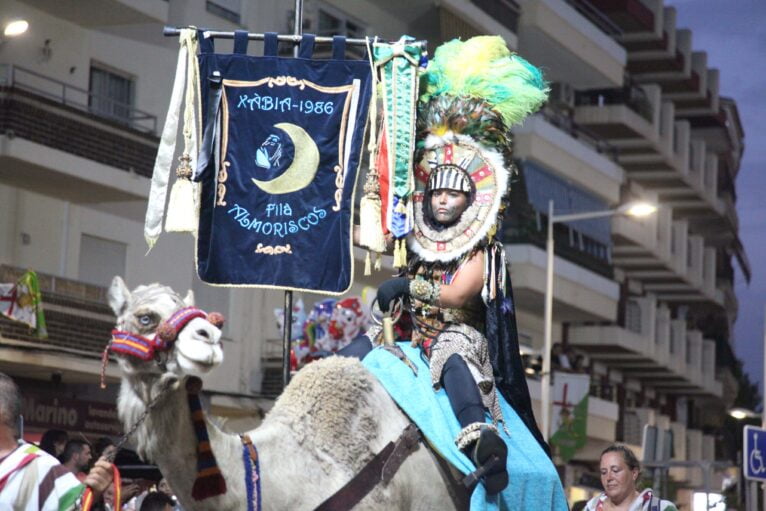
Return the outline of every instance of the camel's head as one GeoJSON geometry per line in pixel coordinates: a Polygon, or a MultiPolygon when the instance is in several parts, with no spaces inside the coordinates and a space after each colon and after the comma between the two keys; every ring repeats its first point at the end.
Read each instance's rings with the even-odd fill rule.
{"type": "Polygon", "coordinates": [[[121,277],[115,276],[108,292],[109,303],[117,318],[115,336],[112,342],[112,350],[117,356],[121,369],[128,375],[172,373],[179,377],[186,375],[202,375],[220,364],[223,359],[220,327],[224,321],[221,315],[213,313],[209,315],[195,309],[189,310],[189,314],[180,311],[193,306],[194,298],[191,290],[183,299],[170,288],[159,284],[143,285],[130,292],[121,277]]]}

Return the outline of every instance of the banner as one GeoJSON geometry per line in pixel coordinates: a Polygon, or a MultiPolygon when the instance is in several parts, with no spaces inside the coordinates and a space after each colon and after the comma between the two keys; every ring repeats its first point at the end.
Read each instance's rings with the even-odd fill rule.
{"type": "Polygon", "coordinates": [[[0,314],[11,319],[26,324],[36,331],[38,338],[47,338],[47,331],[42,306],[42,300],[36,273],[30,270],[23,274],[16,283],[10,283],[0,284],[0,314]]]}
{"type": "Polygon", "coordinates": [[[353,200],[371,93],[371,70],[367,60],[344,60],[345,38],[335,37],[332,59],[312,60],[314,35],[303,35],[299,58],[278,58],[276,34],[266,34],[264,57],[246,56],[247,34],[243,31],[235,32],[235,54],[212,54],[212,42],[201,33],[199,61],[203,119],[203,137],[195,179],[202,182],[200,216],[197,246],[197,271],[202,280],[212,284],[257,286],[341,295],[351,287],[353,272],[352,236],[353,200]]]}
{"type": "Polygon", "coordinates": [[[550,443],[554,451],[565,463],[571,460],[575,453],[585,445],[587,438],[588,399],[590,383],[590,378],[589,374],[561,372],[553,372],[554,381],[552,411],[552,425],[550,443]]]}

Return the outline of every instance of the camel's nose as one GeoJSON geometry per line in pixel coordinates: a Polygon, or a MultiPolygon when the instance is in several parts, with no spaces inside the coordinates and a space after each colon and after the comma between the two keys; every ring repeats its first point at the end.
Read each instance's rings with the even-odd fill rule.
{"type": "Polygon", "coordinates": [[[190,331],[188,335],[190,339],[199,342],[203,342],[209,344],[216,344],[220,342],[221,332],[218,328],[201,318],[194,318],[187,326],[186,330],[190,331]]]}
{"type": "Polygon", "coordinates": [[[211,325],[204,325],[206,326],[201,326],[195,329],[194,335],[197,339],[205,342],[211,344],[215,344],[219,342],[220,336],[220,331],[211,325]]]}

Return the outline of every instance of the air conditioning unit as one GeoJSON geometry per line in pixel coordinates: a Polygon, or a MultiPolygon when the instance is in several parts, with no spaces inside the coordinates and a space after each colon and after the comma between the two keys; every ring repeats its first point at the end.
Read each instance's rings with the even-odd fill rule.
{"type": "Polygon", "coordinates": [[[575,106],[575,91],[571,84],[564,82],[555,82],[551,84],[551,89],[549,97],[549,102],[555,106],[561,108],[573,109],[575,106]]]}

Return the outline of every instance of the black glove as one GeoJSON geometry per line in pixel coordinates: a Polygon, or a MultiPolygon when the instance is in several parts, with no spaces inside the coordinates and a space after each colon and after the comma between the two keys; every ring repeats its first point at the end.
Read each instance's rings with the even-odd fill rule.
{"type": "Polygon", "coordinates": [[[391,302],[399,297],[409,293],[409,279],[405,277],[399,277],[388,280],[381,284],[377,291],[377,299],[380,310],[385,314],[389,312],[391,302]]]}

